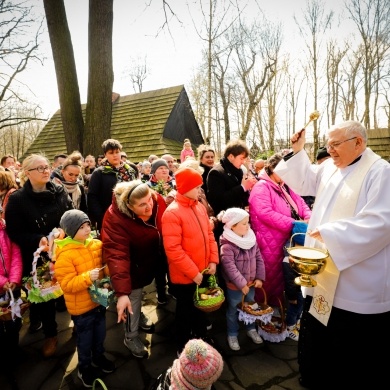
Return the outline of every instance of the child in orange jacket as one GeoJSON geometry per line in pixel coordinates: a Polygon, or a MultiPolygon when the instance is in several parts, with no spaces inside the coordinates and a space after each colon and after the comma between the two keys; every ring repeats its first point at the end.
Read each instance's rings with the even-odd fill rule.
{"type": "Polygon", "coordinates": [[[175,330],[178,352],[181,352],[187,342],[192,338],[207,338],[207,319],[205,313],[194,307],[193,298],[197,285],[208,282],[203,274],[215,275],[216,267],[219,262],[218,249],[205,207],[198,201],[200,188],[203,183],[202,175],[193,168],[185,167],[178,170],[175,175],[177,190],[176,198],[168,207],[162,216],[162,227],[163,241],[168,261],[170,278],[177,298],[176,305],[175,330]]]}

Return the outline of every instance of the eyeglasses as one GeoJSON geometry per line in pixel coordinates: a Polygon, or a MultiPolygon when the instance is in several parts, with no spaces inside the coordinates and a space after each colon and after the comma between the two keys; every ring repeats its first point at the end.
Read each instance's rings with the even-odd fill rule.
{"type": "Polygon", "coordinates": [[[27,170],[30,171],[36,170],[40,173],[44,173],[46,171],[50,171],[50,167],[48,166],[38,166],[38,167],[27,170]]]}
{"type": "Polygon", "coordinates": [[[325,146],[327,150],[333,150],[337,149],[342,143],[358,138],[357,137],[353,137],[348,139],[347,139],[343,141],[337,142],[330,144],[328,144],[325,146]]]}

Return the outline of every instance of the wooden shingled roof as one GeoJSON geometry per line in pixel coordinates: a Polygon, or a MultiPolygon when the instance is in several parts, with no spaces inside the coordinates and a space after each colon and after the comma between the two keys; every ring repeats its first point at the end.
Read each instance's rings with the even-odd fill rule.
{"type": "Polygon", "coordinates": [[[390,156],[390,130],[386,128],[381,128],[377,129],[368,130],[368,140],[367,145],[376,153],[389,162],[390,156]]]}
{"type": "MultiPolygon", "coordinates": [[[[111,126],[111,138],[117,139],[123,145],[123,150],[132,162],[142,161],[152,154],[160,156],[167,153],[171,154],[179,160],[184,138],[189,138],[194,149],[204,142],[201,132],[192,110],[188,96],[183,85],[119,97],[113,104],[111,126]]],[[[60,112],[59,109],[52,117],[36,138],[25,154],[38,153],[44,153],[51,162],[55,155],[61,153],[66,153],[66,147],[60,112]]],[[[83,116],[87,105],[82,105],[83,116]]]]}

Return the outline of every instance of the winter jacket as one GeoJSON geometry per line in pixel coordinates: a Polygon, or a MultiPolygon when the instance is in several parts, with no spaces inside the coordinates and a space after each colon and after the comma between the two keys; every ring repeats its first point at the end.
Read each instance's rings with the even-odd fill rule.
{"type": "Polygon", "coordinates": [[[207,177],[207,191],[206,196],[216,215],[221,211],[233,207],[245,208],[248,204],[249,193],[245,190],[241,184],[243,177],[243,171],[231,164],[227,158],[222,158],[220,163],[211,169],[207,177]]]}
{"type": "MultiPolygon", "coordinates": [[[[236,207],[244,209],[248,204],[249,192],[245,191],[241,184],[243,177],[243,170],[232,165],[227,158],[222,158],[219,164],[211,169],[207,177],[207,191],[206,196],[209,203],[213,209],[215,217],[222,211],[232,207],[236,207]]],[[[218,223],[214,230],[214,232],[217,242],[219,238],[223,231],[223,223],[218,223]]]]}
{"type": "MultiPolygon", "coordinates": [[[[284,256],[283,248],[288,239],[290,238],[294,219],[291,215],[291,209],[281,194],[281,190],[279,186],[269,178],[269,177],[264,171],[259,175],[260,180],[255,184],[251,191],[249,199],[249,207],[251,226],[255,233],[260,250],[264,260],[267,279],[263,286],[267,294],[268,303],[279,307],[279,300],[283,300],[284,282],[282,264],[284,256]]],[[[290,189],[289,193],[291,197],[298,206],[298,213],[301,218],[306,220],[310,218],[311,211],[302,198],[290,189]]],[[[256,289],[256,300],[263,301],[261,290],[256,289]]]]}
{"type": "Polygon", "coordinates": [[[5,221],[2,219],[0,219],[0,292],[3,293],[3,287],[6,282],[12,282],[20,285],[22,276],[22,258],[20,249],[18,245],[11,241],[7,234],[5,226],[5,221]]]}
{"type": "Polygon", "coordinates": [[[204,170],[202,174],[203,181],[202,188],[206,196],[207,196],[207,178],[208,174],[212,168],[212,167],[205,165],[201,163],[198,165],[204,169],[204,170]]]}
{"type": "Polygon", "coordinates": [[[209,219],[205,207],[196,200],[191,199],[177,192],[175,200],[167,208],[162,218],[162,225],[163,241],[169,265],[169,272],[172,282],[178,284],[189,284],[193,283],[193,278],[200,272],[207,268],[209,263],[219,264],[217,244],[210,226],[209,219]]]}
{"type": "Polygon", "coordinates": [[[195,155],[193,149],[183,149],[181,152],[180,157],[180,161],[181,163],[185,161],[187,157],[195,157],[195,155]]]}
{"type": "Polygon", "coordinates": [[[154,280],[157,262],[165,261],[161,235],[161,221],[162,215],[166,208],[166,204],[162,196],[153,192],[154,200],[152,215],[151,219],[146,222],[134,215],[120,198],[120,192],[114,192],[112,204],[108,209],[104,216],[102,229],[103,255],[104,262],[108,264],[112,284],[117,296],[129,295],[133,289],[138,289],[150,284],[154,280]]]}
{"type": "MultiPolygon", "coordinates": [[[[55,276],[60,284],[63,291],[66,305],[68,312],[72,315],[81,315],[100,305],[91,300],[88,289],[93,283],[90,278],[89,273],[93,268],[102,268],[102,243],[100,240],[89,238],[84,244],[74,240],[70,237],[66,237],[65,239],[55,240],[56,248],[55,276]]],[[[99,279],[105,275],[101,270],[99,279]]]]}
{"type": "MultiPolygon", "coordinates": [[[[97,226],[98,230],[100,230],[105,212],[111,204],[113,193],[113,189],[118,181],[117,176],[118,172],[108,166],[99,166],[92,173],[88,186],[88,194],[87,199],[88,215],[93,226],[97,226]]],[[[138,178],[138,168],[132,163],[125,163],[124,165],[128,172],[129,177],[129,181],[134,180],[138,178]]]]}
{"type": "Polygon", "coordinates": [[[243,249],[228,240],[222,235],[220,238],[220,252],[221,258],[222,274],[227,284],[233,283],[236,288],[240,290],[250,282],[252,282],[257,279],[265,281],[266,276],[264,263],[257,242],[251,249],[243,249]]]}
{"type": "Polygon", "coordinates": [[[66,210],[73,209],[72,202],[67,192],[63,187],[52,182],[45,183],[47,190],[40,192],[34,192],[28,179],[22,188],[11,194],[5,211],[6,229],[9,236],[12,241],[19,245],[22,253],[23,263],[23,276],[29,276],[32,269],[33,254],[37,249],[41,238],[49,235],[54,228],[58,228],[61,217],[66,210]]]}

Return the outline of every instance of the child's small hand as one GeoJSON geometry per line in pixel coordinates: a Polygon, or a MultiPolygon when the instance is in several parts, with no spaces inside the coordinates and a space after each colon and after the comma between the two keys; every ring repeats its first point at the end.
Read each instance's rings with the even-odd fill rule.
{"type": "Polygon", "coordinates": [[[98,279],[99,277],[99,271],[100,269],[98,268],[96,268],[92,270],[89,273],[89,274],[91,281],[94,281],[98,279]]]}
{"type": "Polygon", "coordinates": [[[208,271],[206,273],[210,275],[215,275],[216,271],[216,264],[214,263],[209,263],[207,269],[208,267],[208,271]]]}
{"type": "Polygon", "coordinates": [[[46,252],[49,250],[49,242],[47,237],[42,237],[40,240],[38,247],[40,247],[38,248],[44,247],[43,251],[46,252]]]}
{"type": "Polygon", "coordinates": [[[247,295],[250,290],[250,289],[247,285],[245,286],[241,289],[241,290],[244,295],[247,295]]]}
{"type": "Polygon", "coordinates": [[[201,284],[203,279],[203,275],[199,272],[193,279],[194,282],[198,285],[200,285],[201,284]]]}
{"type": "Polygon", "coordinates": [[[254,287],[257,288],[261,288],[263,284],[263,282],[259,279],[255,279],[254,282],[254,287]]]}

